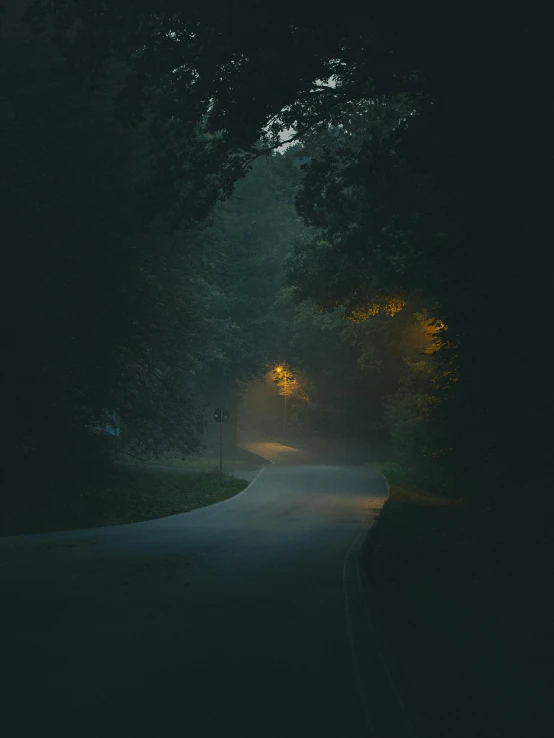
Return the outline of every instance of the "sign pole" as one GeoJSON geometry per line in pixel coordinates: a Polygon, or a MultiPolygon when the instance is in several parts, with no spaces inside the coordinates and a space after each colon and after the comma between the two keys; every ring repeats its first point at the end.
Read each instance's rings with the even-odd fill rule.
{"type": "Polygon", "coordinates": [[[214,420],[220,425],[219,438],[219,445],[220,455],[219,465],[220,473],[223,473],[223,448],[222,425],[223,423],[228,421],[230,417],[229,411],[223,407],[218,407],[214,412],[214,420]]]}
{"type": "Polygon", "coordinates": [[[222,433],[223,422],[220,422],[219,427],[220,425],[219,441],[220,439],[220,473],[223,473],[223,462],[222,464],[223,455],[222,433]]]}

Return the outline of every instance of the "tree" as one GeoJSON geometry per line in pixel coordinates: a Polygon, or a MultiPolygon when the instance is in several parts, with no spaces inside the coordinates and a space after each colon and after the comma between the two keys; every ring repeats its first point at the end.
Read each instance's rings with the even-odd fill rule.
{"type": "Polygon", "coordinates": [[[126,130],[113,114],[114,79],[97,84],[92,91],[70,77],[48,31],[33,36],[21,19],[21,5],[11,3],[2,30],[2,119],[5,123],[2,144],[2,236],[12,263],[8,299],[13,309],[5,332],[10,358],[4,365],[6,391],[11,407],[7,419],[11,442],[4,448],[7,464],[59,468],[104,451],[107,439],[93,431],[104,423],[107,410],[122,417],[125,438],[142,454],[151,454],[171,446],[186,451],[197,449],[202,429],[193,378],[216,351],[200,298],[202,262],[192,240],[165,225],[164,212],[143,209],[157,185],[156,149],[144,124],[126,130]]]}
{"type": "Polygon", "coordinates": [[[540,468],[552,467],[552,453],[546,432],[554,407],[545,360],[532,347],[542,347],[548,328],[548,274],[536,266],[543,258],[547,219],[540,171],[550,140],[548,114],[531,115],[528,104],[513,104],[515,90],[521,90],[542,109],[548,64],[538,28],[506,13],[467,14],[448,29],[418,8],[399,15],[385,5],[370,5],[361,13],[345,12],[315,21],[311,7],[280,8],[264,21],[247,6],[240,13],[222,4],[176,6],[163,0],[135,4],[69,0],[65,3],[38,3],[53,17],[71,67],[91,79],[109,71],[109,64],[116,58],[125,70],[120,109],[128,120],[144,120],[166,155],[162,169],[169,192],[188,194],[198,187],[198,212],[205,210],[216,191],[227,194],[255,157],[279,144],[282,132],[293,128],[293,137],[307,141],[307,182],[323,179],[325,198],[315,185],[299,197],[299,209],[324,233],[305,239],[291,266],[291,279],[302,295],[312,297],[320,306],[360,309],[392,297],[427,300],[435,306],[433,315],[448,325],[451,360],[456,362],[459,380],[449,392],[449,431],[458,469],[465,469],[469,453],[486,484],[528,475],[523,460],[515,473],[509,462],[524,445],[517,458],[538,457],[540,468]],[[532,294],[534,321],[526,309],[511,309],[521,294],[532,294]],[[517,425],[537,429],[523,438],[512,430],[515,417],[517,425]],[[310,136],[311,131],[328,136],[320,150],[310,136]],[[515,343],[514,335],[528,338],[515,343]]]}

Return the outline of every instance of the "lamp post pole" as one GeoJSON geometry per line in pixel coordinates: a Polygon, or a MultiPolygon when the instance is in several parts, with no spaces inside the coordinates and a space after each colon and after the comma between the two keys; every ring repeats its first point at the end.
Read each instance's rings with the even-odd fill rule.
{"type": "Polygon", "coordinates": [[[287,418],[287,406],[288,384],[288,371],[285,365],[280,365],[274,369],[278,379],[274,380],[278,382],[282,379],[283,385],[284,405],[283,426],[283,430],[284,436],[286,436],[287,418]]]}
{"type": "Polygon", "coordinates": [[[283,424],[284,432],[284,436],[286,436],[286,432],[287,410],[287,371],[285,367],[284,372],[284,388],[285,392],[284,397],[284,420],[283,424]]]}

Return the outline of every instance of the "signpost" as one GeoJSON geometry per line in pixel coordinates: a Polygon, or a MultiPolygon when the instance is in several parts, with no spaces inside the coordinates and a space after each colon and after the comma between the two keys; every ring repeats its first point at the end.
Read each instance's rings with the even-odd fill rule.
{"type": "Polygon", "coordinates": [[[223,423],[228,422],[230,418],[230,414],[228,410],[223,407],[218,407],[214,412],[214,417],[215,421],[219,423],[220,431],[219,435],[220,447],[220,473],[224,472],[223,471],[223,452],[222,433],[222,429],[223,423]]]}

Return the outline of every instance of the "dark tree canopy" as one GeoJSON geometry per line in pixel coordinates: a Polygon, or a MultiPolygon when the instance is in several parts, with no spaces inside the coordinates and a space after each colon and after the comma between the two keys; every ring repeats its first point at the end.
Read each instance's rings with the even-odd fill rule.
{"type": "MultiPolygon", "coordinates": [[[[545,338],[549,330],[551,278],[543,266],[547,249],[546,197],[542,174],[550,152],[550,112],[547,106],[547,46],[536,25],[507,10],[459,14],[455,18],[414,8],[401,12],[378,3],[326,16],[309,5],[277,7],[263,14],[255,4],[201,3],[152,0],[105,3],[98,0],[37,1],[28,14],[36,31],[54,37],[71,74],[64,83],[114,101],[127,146],[137,146],[144,171],[132,175],[136,211],[144,228],[162,219],[169,232],[204,221],[216,201],[228,198],[255,158],[276,148],[284,136],[301,142],[304,175],[296,207],[312,231],[300,234],[289,262],[289,278],[298,298],[309,298],[325,309],[363,310],[365,304],[397,299],[425,301],[448,329],[443,360],[455,363],[458,381],[449,387],[446,408],[453,462],[462,470],[471,449],[479,469],[493,478],[526,477],[526,462],[507,472],[507,459],[537,457],[542,470],[553,461],[547,430],[553,407],[545,338]]],[[[187,267],[198,263],[189,251],[187,267]]]]}

